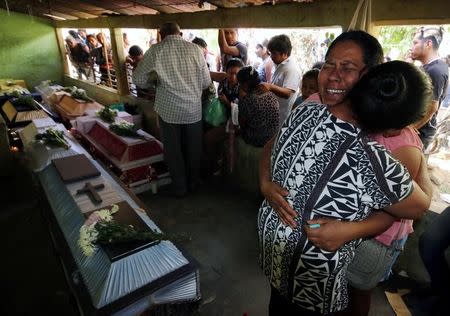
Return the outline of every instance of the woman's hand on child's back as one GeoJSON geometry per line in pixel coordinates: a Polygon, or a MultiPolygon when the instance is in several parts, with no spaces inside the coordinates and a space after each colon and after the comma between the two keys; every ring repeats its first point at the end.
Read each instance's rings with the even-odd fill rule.
{"type": "Polygon", "coordinates": [[[304,227],[309,240],[317,247],[327,251],[334,252],[340,248],[344,244],[348,241],[352,239],[349,233],[348,222],[346,222],[334,219],[324,218],[320,218],[316,219],[307,221],[307,223],[304,227]]]}

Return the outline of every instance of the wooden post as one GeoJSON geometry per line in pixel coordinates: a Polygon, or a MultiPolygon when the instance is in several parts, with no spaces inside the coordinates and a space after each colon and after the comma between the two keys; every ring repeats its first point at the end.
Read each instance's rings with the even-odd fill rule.
{"type": "Polygon", "coordinates": [[[128,95],[129,93],[129,89],[127,75],[126,71],[125,64],[126,57],[124,52],[123,41],[122,28],[110,28],[111,41],[113,56],[113,62],[116,73],[117,87],[118,94],[121,96],[128,95]]]}
{"type": "MultiPolygon", "coordinates": [[[[106,86],[111,87],[112,87],[112,85],[110,69],[109,64],[110,66],[110,60],[108,50],[113,48],[108,46],[107,38],[103,29],[101,29],[100,34],[101,34],[102,42],[100,43],[102,46],[102,53],[106,61],[106,69],[107,77],[107,82],[105,82],[106,86]]],[[[101,71],[101,66],[103,65],[99,65],[100,67],[100,73],[101,71]]],[[[114,68],[114,64],[113,62],[113,66],[114,68]]]]}
{"type": "Polygon", "coordinates": [[[66,48],[65,41],[63,37],[62,30],[61,28],[55,28],[55,33],[57,38],[57,42],[63,63],[63,67],[64,71],[65,74],[70,76],[70,72],[67,57],[67,53],[66,48]]]}

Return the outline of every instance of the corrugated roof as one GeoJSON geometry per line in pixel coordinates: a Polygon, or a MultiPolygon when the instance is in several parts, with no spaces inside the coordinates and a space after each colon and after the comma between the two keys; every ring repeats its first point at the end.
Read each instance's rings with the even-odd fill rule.
{"type": "Polygon", "coordinates": [[[122,0],[72,0],[68,1],[58,0],[33,0],[29,1],[17,0],[6,0],[1,3],[0,7],[7,10],[58,20],[70,20],[95,18],[103,16],[117,16],[148,15],[164,13],[173,13],[192,12],[212,10],[219,8],[237,8],[256,5],[274,5],[283,3],[298,2],[313,2],[313,0],[210,0],[206,1],[202,0],[136,0],[132,1],[122,0]]]}

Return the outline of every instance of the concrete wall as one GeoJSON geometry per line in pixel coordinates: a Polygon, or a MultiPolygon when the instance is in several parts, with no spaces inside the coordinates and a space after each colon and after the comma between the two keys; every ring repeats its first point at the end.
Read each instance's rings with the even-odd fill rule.
{"type": "Polygon", "coordinates": [[[115,89],[112,89],[105,86],[97,86],[96,84],[72,78],[65,74],[63,82],[63,86],[76,86],[85,90],[88,96],[93,98],[102,105],[108,105],[119,102],[132,104],[138,106],[143,116],[143,127],[154,136],[159,137],[159,129],[157,123],[157,117],[156,113],[153,109],[153,102],[148,100],[137,98],[130,95],[124,95],[120,96],[115,89]]]}
{"type": "Polygon", "coordinates": [[[67,75],[64,76],[63,85],[66,86],[77,86],[77,87],[85,90],[88,96],[94,99],[98,102],[104,105],[108,105],[122,101],[116,90],[105,86],[98,86],[95,84],[87,81],[75,79],[67,75]]]}
{"type": "Polygon", "coordinates": [[[54,26],[51,21],[18,13],[10,12],[9,16],[8,12],[0,8],[0,78],[24,79],[27,85],[30,90],[43,80],[53,80],[61,83],[63,73],[62,62],[56,39],[54,26]]]}

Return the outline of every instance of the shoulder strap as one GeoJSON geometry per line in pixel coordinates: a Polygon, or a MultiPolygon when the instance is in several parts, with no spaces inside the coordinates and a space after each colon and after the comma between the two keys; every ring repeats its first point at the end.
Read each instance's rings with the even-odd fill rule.
{"type": "MultiPolygon", "coordinates": [[[[335,154],[332,158],[320,177],[317,184],[313,189],[307,201],[306,201],[304,210],[302,216],[304,218],[309,218],[310,215],[321,193],[339,164],[339,163],[344,155],[350,147],[359,137],[359,133],[357,136],[348,136],[338,149],[335,154]]],[[[296,264],[299,260],[302,252],[302,250],[307,238],[306,233],[303,232],[295,248],[292,260],[289,269],[289,282],[293,282],[296,269],[296,264]]],[[[288,288],[288,296],[291,300],[293,296],[293,287],[291,283],[288,288]]],[[[299,228],[303,230],[303,227],[299,228]]]]}
{"type": "Polygon", "coordinates": [[[319,178],[317,185],[313,189],[308,199],[305,204],[304,212],[303,213],[308,215],[308,218],[321,193],[327,184],[332,175],[336,169],[339,163],[344,155],[350,147],[352,143],[353,143],[360,137],[359,133],[358,136],[349,136],[342,144],[338,149],[333,157],[330,162],[324,170],[322,174],[319,178]]]}

